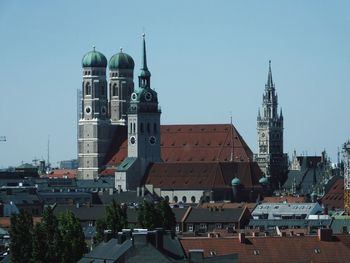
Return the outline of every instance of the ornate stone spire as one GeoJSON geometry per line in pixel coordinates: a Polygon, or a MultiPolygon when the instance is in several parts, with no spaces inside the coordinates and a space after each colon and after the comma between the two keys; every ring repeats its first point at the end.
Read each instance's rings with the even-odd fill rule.
{"type": "Polygon", "coordinates": [[[142,56],[141,69],[139,77],[139,86],[145,88],[150,88],[150,80],[151,74],[149,70],[148,69],[147,64],[146,47],[145,34],[142,35],[143,39],[143,43],[142,56]]]}

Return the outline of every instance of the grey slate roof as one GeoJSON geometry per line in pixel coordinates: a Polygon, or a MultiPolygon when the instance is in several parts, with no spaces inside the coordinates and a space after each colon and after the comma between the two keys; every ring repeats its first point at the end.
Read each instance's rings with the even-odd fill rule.
{"type": "Polygon", "coordinates": [[[78,206],[72,205],[57,205],[54,209],[54,214],[57,216],[62,213],[69,211],[73,212],[74,215],[81,221],[95,221],[99,219],[102,219],[106,217],[106,210],[104,205],[95,205],[90,207],[86,206],[76,207],[78,206]]]}
{"type": "Polygon", "coordinates": [[[107,242],[102,242],[89,253],[82,258],[82,259],[77,262],[80,263],[111,263],[116,262],[118,258],[119,258],[128,250],[132,247],[132,241],[128,240],[122,243],[123,244],[118,244],[118,240],[116,239],[112,239],[107,242]]]}
{"type": "Polygon", "coordinates": [[[143,197],[137,195],[136,191],[127,191],[125,192],[117,193],[113,193],[111,196],[109,193],[105,193],[99,194],[93,198],[95,199],[99,199],[99,202],[103,204],[109,204],[114,200],[120,203],[128,203],[126,204],[135,203],[139,203],[143,201],[145,199],[151,201],[152,197],[151,196],[147,194],[143,197]]]}
{"type": "Polygon", "coordinates": [[[239,221],[239,219],[241,216],[244,210],[244,208],[229,208],[223,209],[220,211],[212,211],[208,209],[202,208],[195,208],[197,209],[192,209],[186,221],[188,223],[221,223],[225,222],[230,223],[239,221]]]}
{"type": "Polygon", "coordinates": [[[184,208],[172,208],[172,210],[175,216],[176,220],[176,222],[181,222],[181,221],[183,218],[185,214],[188,209],[188,207],[184,208]]]}
{"type": "Polygon", "coordinates": [[[103,177],[96,180],[76,180],[77,188],[114,188],[115,182],[114,177],[103,177]]]}
{"type": "Polygon", "coordinates": [[[37,195],[36,194],[32,194],[25,192],[19,192],[11,194],[8,195],[8,194],[1,192],[0,193],[0,200],[4,203],[8,203],[12,202],[17,205],[39,204],[41,203],[37,195]]]}

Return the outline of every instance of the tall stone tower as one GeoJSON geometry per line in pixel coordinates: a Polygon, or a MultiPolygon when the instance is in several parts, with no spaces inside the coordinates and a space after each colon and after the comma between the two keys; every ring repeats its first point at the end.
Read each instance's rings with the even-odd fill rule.
{"type": "Polygon", "coordinates": [[[78,173],[78,178],[83,179],[93,179],[97,177],[110,143],[110,121],[108,111],[108,105],[106,73],[107,59],[102,53],[96,51],[94,46],[92,51],[88,52],[82,59],[83,74],[82,89],[82,99],[80,117],[78,124],[79,125],[78,144],[78,160],[79,164],[78,173]]]}
{"type": "Polygon", "coordinates": [[[158,99],[157,92],[151,88],[150,78],[151,74],[147,66],[146,50],[145,35],[143,35],[143,44],[142,65],[139,77],[139,84],[138,86],[131,95],[130,105],[128,111],[128,157],[117,168],[115,179],[115,186],[123,190],[127,190],[134,189],[139,186],[147,168],[150,163],[161,161],[160,150],[160,116],[161,112],[158,106],[158,99]]]}
{"type": "Polygon", "coordinates": [[[267,82],[265,86],[265,91],[263,95],[262,112],[262,117],[259,109],[257,120],[258,153],[255,155],[255,159],[263,172],[270,182],[272,187],[276,188],[285,181],[287,175],[288,163],[287,155],[283,153],[283,120],[282,109],[278,115],[278,99],[272,77],[271,65],[271,61],[269,61],[269,69],[267,82]]]}
{"type": "Polygon", "coordinates": [[[131,93],[132,93],[134,89],[133,74],[134,66],[134,62],[131,56],[125,53],[124,53],[121,48],[120,52],[112,56],[109,62],[109,71],[110,69],[109,78],[110,110],[111,126],[120,125],[126,125],[127,110],[129,105],[131,93]]]}

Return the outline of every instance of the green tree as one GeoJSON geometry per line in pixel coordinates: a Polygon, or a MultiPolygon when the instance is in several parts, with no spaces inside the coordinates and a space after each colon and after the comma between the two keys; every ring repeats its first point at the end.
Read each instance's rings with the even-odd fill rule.
{"type": "Polygon", "coordinates": [[[46,247],[46,262],[51,262],[55,263],[60,261],[61,248],[62,242],[60,233],[58,227],[58,221],[57,217],[53,214],[53,211],[51,207],[47,207],[44,211],[43,213],[43,217],[42,222],[44,229],[45,233],[46,247]]]}
{"type": "Polygon", "coordinates": [[[59,218],[59,224],[58,226],[62,240],[61,247],[62,247],[61,260],[62,263],[73,263],[79,260],[83,255],[85,251],[86,246],[84,238],[84,234],[81,226],[79,221],[71,211],[61,214],[59,218]]]}
{"type": "Polygon", "coordinates": [[[32,244],[32,260],[30,261],[37,263],[43,263],[48,262],[46,259],[47,246],[46,239],[46,233],[44,227],[42,223],[37,223],[34,227],[33,231],[32,244]]]}
{"type": "Polygon", "coordinates": [[[106,217],[107,228],[111,230],[112,232],[112,236],[115,237],[117,236],[117,233],[127,226],[127,219],[126,206],[122,206],[113,199],[112,203],[106,208],[107,218],[106,217]]]}
{"type": "Polygon", "coordinates": [[[157,204],[156,209],[160,217],[160,226],[165,229],[170,230],[174,230],[176,225],[176,218],[174,213],[169,205],[168,201],[165,199],[163,199],[157,204]]]}
{"type": "Polygon", "coordinates": [[[32,243],[33,223],[32,216],[24,210],[20,210],[20,214],[12,214],[10,220],[11,224],[10,231],[11,240],[10,247],[11,262],[16,263],[26,263],[30,261],[32,252],[32,243]]]}
{"type": "Polygon", "coordinates": [[[154,204],[146,201],[145,199],[140,205],[138,211],[138,222],[139,224],[142,228],[153,229],[161,226],[161,220],[160,215],[154,204]]]}
{"type": "Polygon", "coordinates": [[[107,224],[105,219],[98,219],[96,222],[96,232],[95,241],[96,243],[100,243],[103,240],[104,236],[104,230],[108,229],[107,228],[107,224]]]}

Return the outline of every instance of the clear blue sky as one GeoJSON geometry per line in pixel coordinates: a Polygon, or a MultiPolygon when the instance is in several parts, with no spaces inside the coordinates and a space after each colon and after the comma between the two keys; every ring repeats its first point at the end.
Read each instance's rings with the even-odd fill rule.
{"type": "Polygon", "coordinates": [[[57,161],[76,157],[76,90],[82,86],[81,58],[93,45],[109,59],[121,47],[136,60],[136,77],[140,66],[141,36],[144,29],[147,35],[148,62],[152,75],[152,86],[158,91],[162,110],[162,124],[197,123],[228,123],[232,111],[233,123],[254,152],[257,148],[256,129],[256,115],[261,102],[268,69],[268,60],[272,59],[272,68],[280,105],[283,109],[285,130],[285,151],[291,153],[295,148],[299,153],[318,154],[325,148],[335,162],[338,147],[350,137],[349,109],[350,85],[350,1],[295,0],[291,1],[190,1],[186,0],[168,1],[39,1],[1,0],[0,5],[0,119],[0,135],[6,135],[7,143],[0,142],[0,167],[28,162],[35,158],[46,157],[48,135],[50,135],[51,160],[55,166],[57,161]]]}

